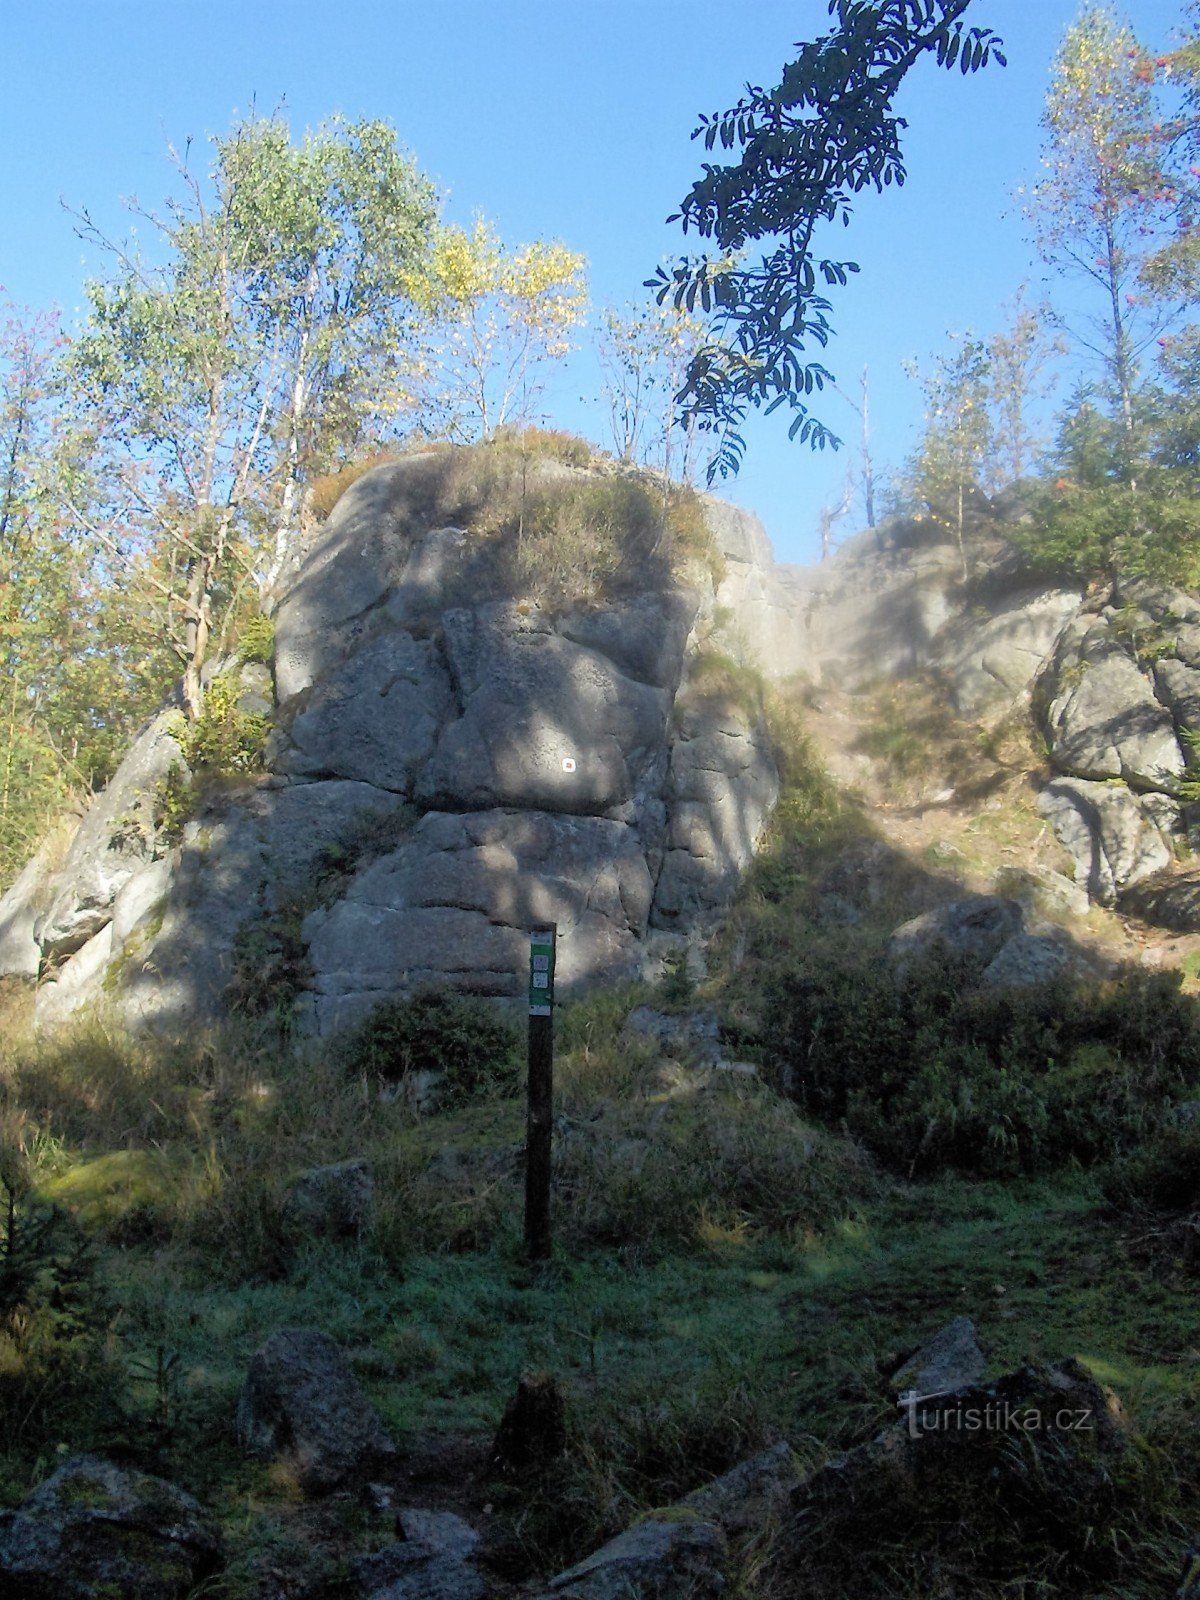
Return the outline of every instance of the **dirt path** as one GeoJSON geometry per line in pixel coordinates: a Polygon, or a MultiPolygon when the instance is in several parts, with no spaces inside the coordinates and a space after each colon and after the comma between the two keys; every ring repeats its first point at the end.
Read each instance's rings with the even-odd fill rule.
{"type": "Polygon", "coordinates": [[[1200,965],[1200,934],[1174,934],[1097,906],[1072,908],[1073,863],[1036,807],[1037,794],[1049,775],[1034,750],[1026,716],[1017,715],[998,729],[957,719],[929,686],[901,684],[854,696],[825,688],[810,692],[804,723],[831,777],[845,796],[861,807],[874,830],[892,849],[934,874],[972,893],[1011,893],[1022,875],[1046,876],[1052,886],[1066,880],[1061,907],[1052,894],[1039,900],[1038,911],[1028,919],[1035,930],[1038,919],[1063,927],[1103,968],[1131,960],[1150,967],[1200,965]]]}

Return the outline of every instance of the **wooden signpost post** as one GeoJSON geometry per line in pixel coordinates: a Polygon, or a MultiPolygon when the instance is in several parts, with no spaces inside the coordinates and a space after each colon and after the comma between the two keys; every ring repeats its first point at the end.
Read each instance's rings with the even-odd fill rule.
{"type": "Polygon", "coordinates": [[[546,1260],[551,1255],[550,1205],[553,1086],[553,1000],[556,924],[549,924],[530,932],[526,1170],[525,1216],[525,1248],[530,1261],[546,1260]]]}

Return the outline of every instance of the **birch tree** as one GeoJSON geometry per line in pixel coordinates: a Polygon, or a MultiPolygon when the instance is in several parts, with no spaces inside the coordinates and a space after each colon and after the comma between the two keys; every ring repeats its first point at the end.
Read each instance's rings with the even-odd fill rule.
{"type": "Polygon", "coordinates": [[[925,395],[925,428],[913,465],[915,481],[934,518],[953,531],[960,555],[964,579],[969,575],[964,534],[967,499],[985,475],[994,442],[989,407],[989,366],[984,342],[968,335],[951,355],[939,356],[923,375],[910,363],[910,374],[918,377],[925,395]]]}
{"type": "Polygon", "coordinates": [[[1173,310],[1140,277],[1169,209],[1160,168],[1152,80],[1143,48],[1106,6],[1085,9],[1066,31],[1055,60],[1042,122],[1045,133],[1042,161],[1046,176],[1035,186],[1029,211],[1039,252],[1049,266],[1092,287],[1101,310],[1066,323],[1075,341],[1101,363],[1124,433],[1130,462],[1134,455],[1135,399],[1140,357],[1170,322],[1173,310]]]}
{"type": "Polygon", "coordinates": [[[671,307],[629,304],[623,312],[610,307],[602,313],[597,349],[609,415],[609,436],[614,453],[622,462],[637,462],[662,468],[669,476],[676,469],[683,480],[690,481],[695,449],[695,419],[678,419],[674,400],[683,383],[692,359],[709,334],[703,319],[671,307]]]}
{"type": "Polygon", "coordinates": [[[292,543],[305,487],[314,472],[415,409],[419,342],[437,214],[435,193],[382,121],[331,122],[295,143],[282,120],[245,121],[228,136],[210,139],[208,166],[194,162],[191,147],[172,154],[178,190],[161,211],[131,208],[145,238],[112,239],[86,210],[77,214],[77,231],[108,260],[108,273],[88,286],[89,314],[73,351],[73,367],[111,490],[109,504],[94,508],[86,526],[115,569],[140,586],[156,629],[182,666],[184,702],[193,719],[202,706],[201,673],[215,629],[248,590],[267,605],[292,543]]]}
{"type": "Polygon", "coordinates": [[[431,430],[458,441],[491,440],[502,427],[533,422],[535,403],[544,383],[546,368],[571,352],[573,333],[585,320],[587,305],[584,258],[556,242],[537,241],[514,249],[507,248],[489,222],[478,217],[470,230],[448,227],[439,233],[433,253],[430,302],[436,318],[435,336],[431,344],[427,405],[431,430]]]}

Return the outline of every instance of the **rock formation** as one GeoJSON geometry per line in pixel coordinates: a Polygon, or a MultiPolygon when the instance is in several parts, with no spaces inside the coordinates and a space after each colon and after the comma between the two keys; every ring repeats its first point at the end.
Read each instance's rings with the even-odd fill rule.
{"type": "MultiPolygon", "coordinates": [[[[528,926],[552,918],[559,926],[562,990],[654,971],[666,946],[707,930],[727,907],[777,798],[778,776],[760,708],[711,666],[725,658],[849,690],[883,677],[934,672],[958,714],[987,722],[1031,701],[1054,769],[1037,802],[1075,863],[1077,884],[1106,905],[1170,873],[1174,840],[1187,828],[1192,735],[1200,726],[1200,601],[1144,582],[1086,598],[1076,586],[1032,581],[995,520],[974,530],[972,578],[964,582],[957,550],[931,522],[894,520],[855,539],[816,569],[778,567],[756,517],[710,498],[703,509],[721,564],[719,579],[699,561],[631,563],[601,599],[558,601],[500,569],[492,543],[447,516],[437,486],[453,453],[413,455],[370,471],[348,491],[295,559],[277,605],[274,668],[242,667],[237,689],[247,710],[272,709],[265,774],[210,795],[172,842],[156,813],[164,779],[184,762],[172,713],[153,720],[79,827],[62,867],[34,861],[0,903],[0,969],[40,979],[36,1014],[51,1023],[99,996],[114,1001],[129,1022],[171,1032],[221,1014],[231,1001],[271,1006],[270,981],[246,954],[262,944],[286,946],[295,1021],[320,1037],[356,1022],[382,999],[433,983],[496,998],[519,993],[528,926]]],[[[992,976],[1053,969],[1061,952],[1038,947],[992,976]]],[[[542,464],[546,481],[596,482],[596,472],[542,464]]],[[[1191,889],[1171,900],[1171,917],[1193,919],[1191,889]]]]}
{"type": "Polygon", "coordinates": [[[29,873],[0,905],[0,948],[11,949],[9,971],[41,972],[38,1019],[52,1023],[98,995],[114,1000],[128,1021],[169,1031],[222,1014],[246,946],[290,918],[300,927],[305,980],[295,1008],[301,1027],[323,1036],[358,1020],[382,999],[433,982],[492,997],[518,993],[531,923],[557,921],[561,987],[641,973],[664,939],[707,927],[729,901],[774,804],[779,780],[759,708],[713,688],[697,669],[714,647],[716,617],[736,612],[740,593],[774,594],[770,548],[756,518],[712,501],[707,514],[730,571],[719,587],[699,561],[670,571],[660,562],[628,575],[602,603],[555,606],[498,575],[485,541],[420,513],[446,457],[415,455],[377,469],[352,486],[294,564],[276,613],[274,724],[263,778],[212,796],[171,844],[156,825],[156,796],[167,773],[184,765],[170,713],[145,730],[79,829],[64,867],[49,880],[29,873]],[[372,842],[348,880],[314,893],[324,863],[366,829],[372,842]]]}

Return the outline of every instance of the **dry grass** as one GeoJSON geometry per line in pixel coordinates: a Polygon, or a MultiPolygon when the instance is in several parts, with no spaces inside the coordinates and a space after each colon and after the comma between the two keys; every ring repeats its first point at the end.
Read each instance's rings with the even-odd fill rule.
{"type": "MultiPolygon", "coordinates": [[[[429,446],[413,452],[405,471],[395,477],[391,510],[399,522],[415,532],[454,525],[473,535],[468,572],[463,575],[463,594],[534,598],[551,607],[597,604],[630,593],[671,585],[682,575],[707,569],[719,577],[719,562],[700,500],[690,489],[593,459],[585,443],[569,435],[530,429],[475,446],[429,446]]],[[[322,480],[320,506],[329,505],[367,470],[389,458],[380,457],[322,480]]]]}

